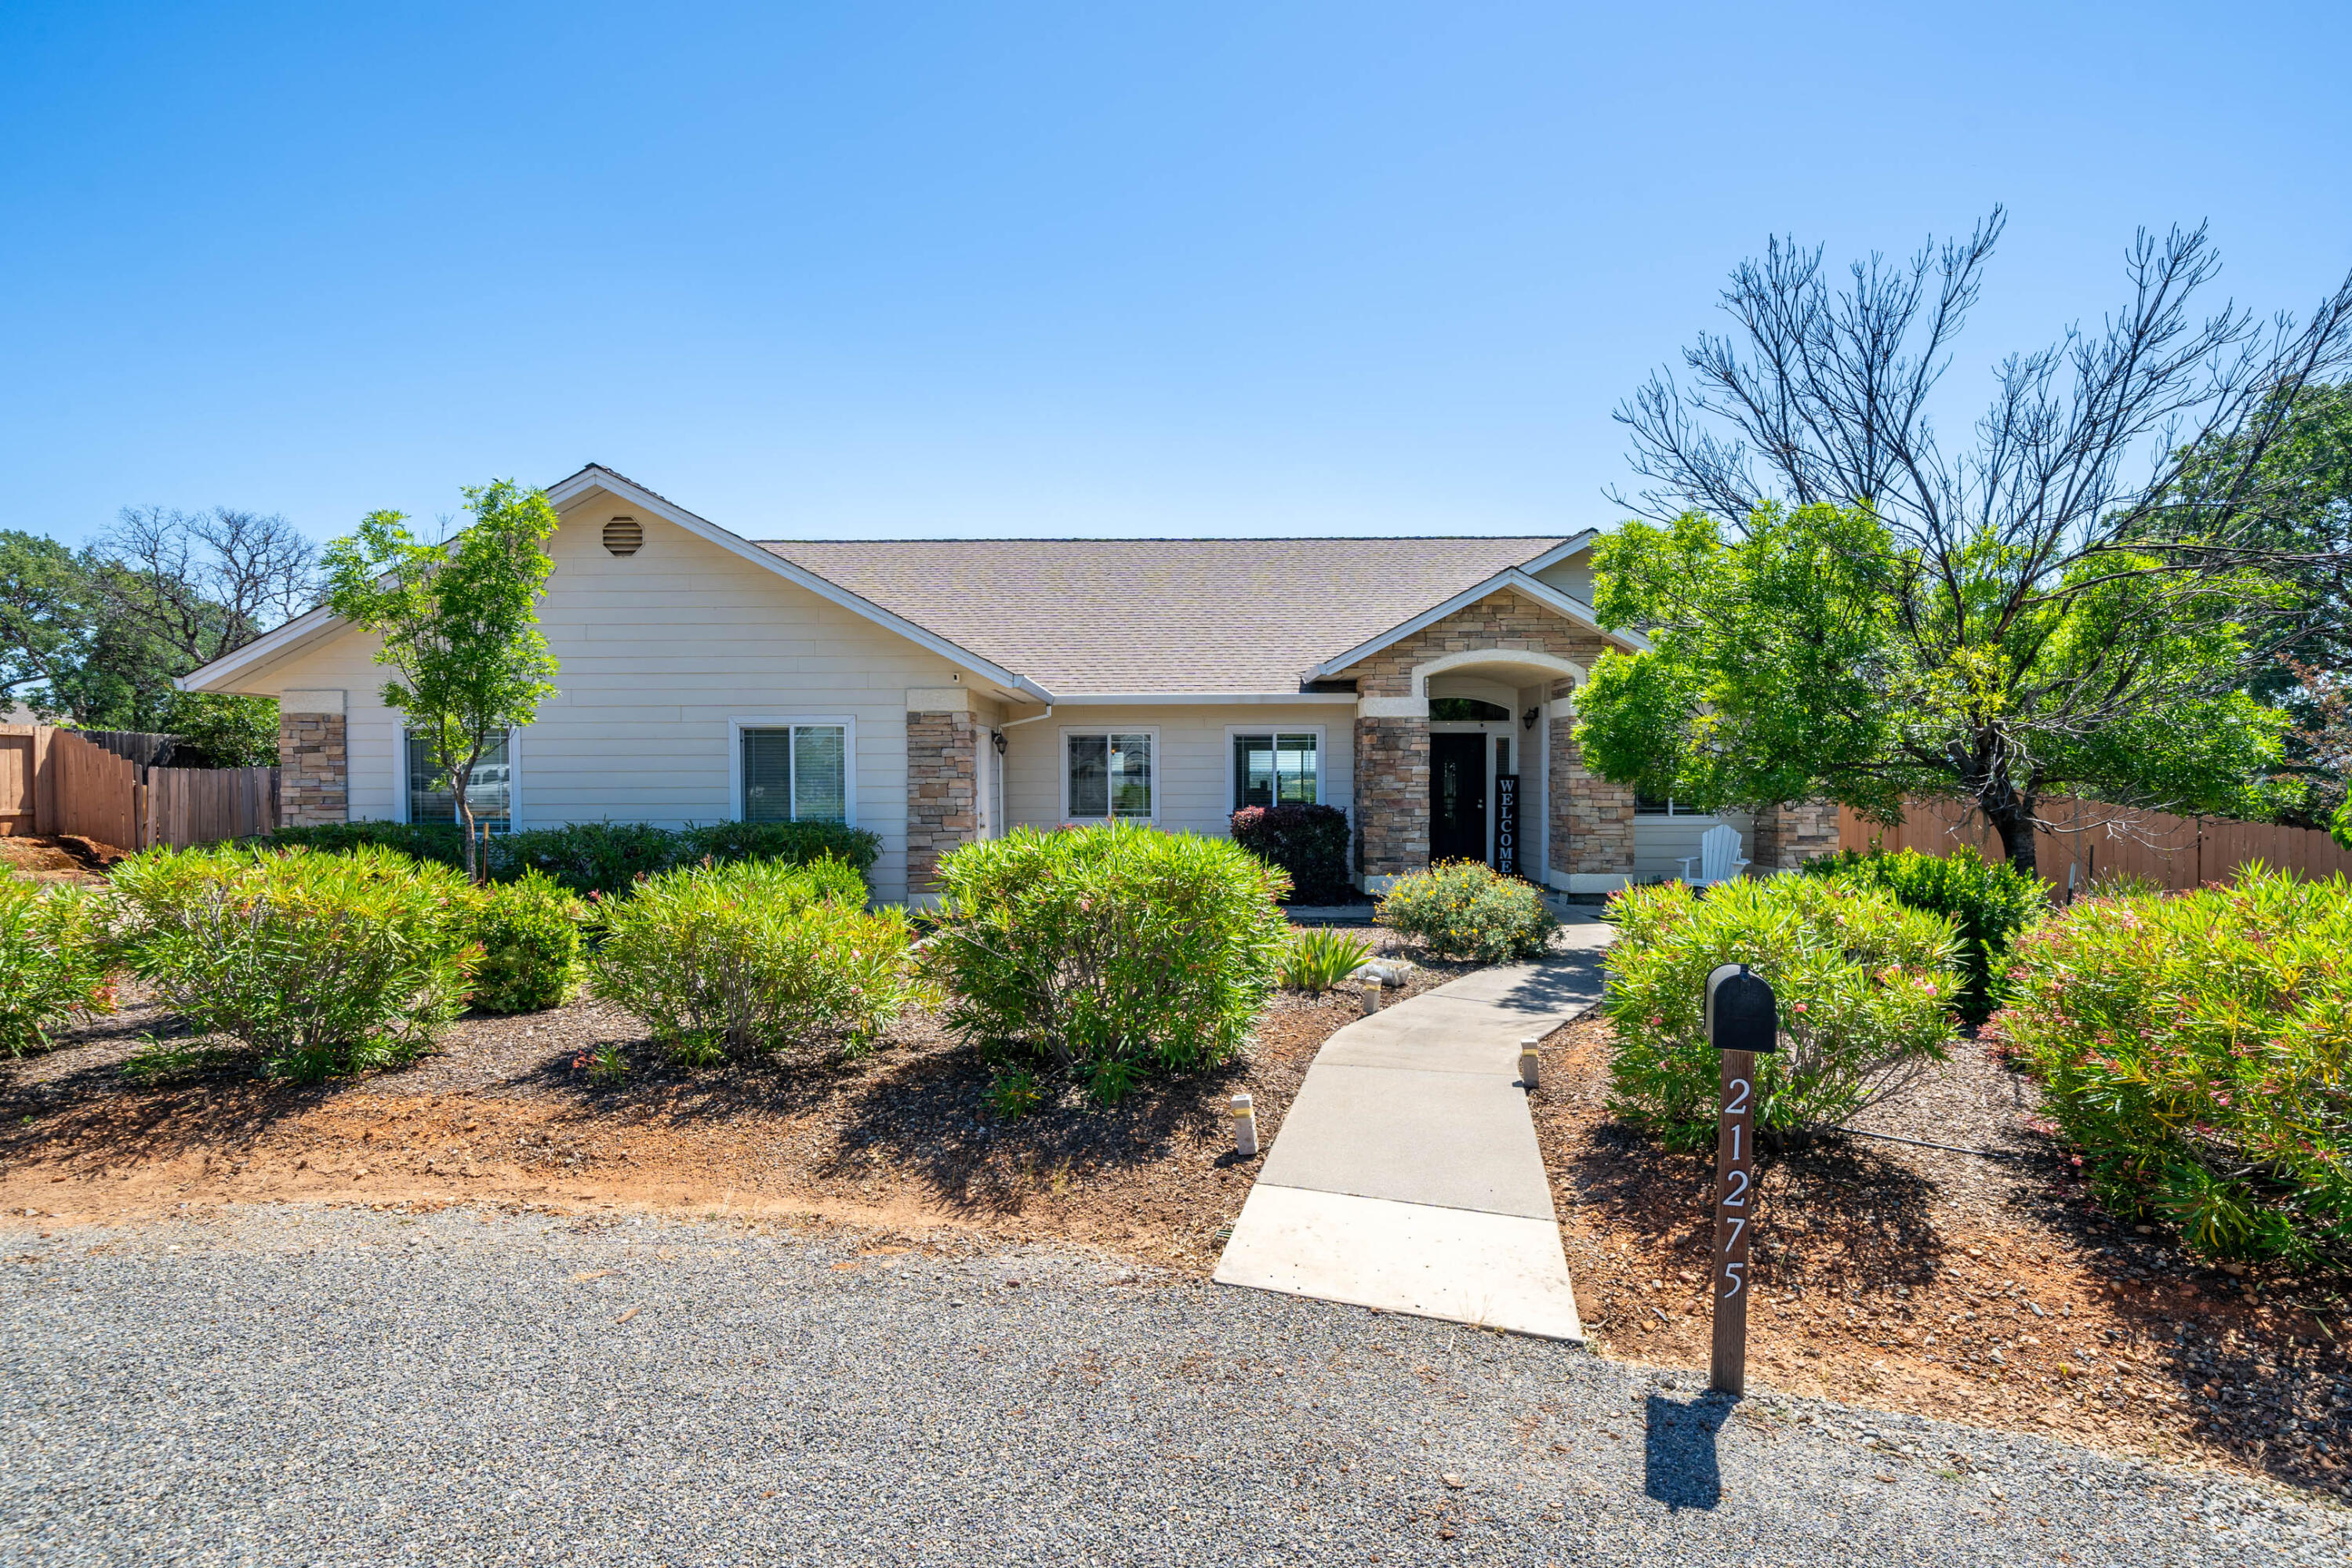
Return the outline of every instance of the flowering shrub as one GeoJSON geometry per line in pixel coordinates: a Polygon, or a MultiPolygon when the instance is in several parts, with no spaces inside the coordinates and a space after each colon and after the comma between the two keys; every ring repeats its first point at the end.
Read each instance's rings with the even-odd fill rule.
{"type": "Polygon", "coordinates": [[[2235,884],[2172,896],[2077,901],[2020,941],[2011,969],[2011,1001],[1991,1020],[1987,1035],[2041,1078],[2044,1114],[2076,1148],[2098,1202],[2117,1214],[2173,1221],[2191,1249],[2209,1256],[2281,1259],[2298,1266],[2352,1260],[2352,883],[2298,879],[2252,867],[2235,884]]]}
{"type": "Polygon", "coordinates": [[[535,868],[511,882],[495,883],[475,890],[471,932],[483,952],[472,978],[471,1005],[486,1012],[509,1014],[543,1010],[560,1005],[569,994],[579,967],[585,905],[535,868]]]}
{"type": "Polygon", "coordinates": [[[902,909],[867,910],[863,879],[854,867],[827,859],[799,867],[755,860],[688,868],[646,879],[627,897],[600,905],[604,939],[589,963],[594,994],[639,1016],[678,1059],[696,1065],[714,1063],[731,1051],[766,1051],[806,1043],[836,1043],[852,1053],[866,1047],[896,1019],[910,999],[912,932],[902,909]]]}
{"type": "Polygon", "coordinates": [[[45,887],[0,873],[0,1049],[12,1058],[48,1045],[47,1028],[53,1024],[112,1010],[112,961],[103,897],[89,890],[66,885],[45,887]]]}
{"type": "Polygon", "coordinates": [[[1496,963],[1540,956],[1558,924],[1538,889],[1524,880],[1501,876],[1482,862],[1465,861],[1443,862],[1425,871],[1400,877],[1374,910],[1376,923],[1416,939],[1433,956],[1496,963]]]}
{"type": "Polygon", "coordinates": [[[1804,873],[1887,891],[1905,906],[1949,918],[1955,926],[1965,984],[1954,1004],[1966,1021],[1981,1024],[1998,1004],[1997,979],[2016,936],[2049,909],[2046,886],[2037,876],[2001,863],[1987,863],[1973,847],[1963,846],[1948,856],[1934,856],[1908,849],[1895,853],[1847,851],[1807,862],[1804,873]]]}
{"type": "Polygon", "coordinates": [[[1704,1149],[1716,1141],[1720,1067],[1702,1027],[1706,981],[1721,963],[1746,963],[1773,986],[1780,1004],[1780,1050],[1757,1058],[1756,1126],[1769,1134],[1842,1122],[1946,1058],[1956,1032],[1949,1003],[1961,985],[1951,926],[1935,915],[1905,908],[1889,894],[1809,878],[1782,876],[1718,884],[1702,899],[1680,882],[1628,889],[1612,902],[1619,933],[1605,960],[1607,988],[1602,1008],[1613,1032],[1611,1110],[1676,1149],[1704,1149]]]}
{"type": "Polygon", "coordinates": [[[1048,832],[1027,828],[955,849],[939,867],[943,900],[926,960],[948,993],[946,1022],[1002,1061],[1036,1060],[1087,1083],[1097,1099],[1108,1103],[1153,1073],[1207,1068],[1228,1058],[1246,1037],[1273,986],[1290,936],[1276,900],[1288,886],[1285,876],[1232,841],[1114,824],[1048,832]]]}
{"type": "Polygon", "coordinates": [[[474,891],[458,873],[372,846],[342,854],[222,847],[149,851],[120,863],[110,879],[131,967],[199,1033],[225,1035],[261,1056],[269,1073],[308,1080],[346,1071],[400,1065],[428,1050],[459,1009],[481,951],[472,941],[474,891]]]}
{"type": "Polygon", "coordinates": [[[1351,831],[1346,813],[1336,806],[1294,802],[1269,807],[1245,807],[1233,814],[1230,826],[1234,841],[1288,874],[1292,885],[1289,900],[1307,905],[1345,903],[1354,897],[1348,867],[1351,831]]]}

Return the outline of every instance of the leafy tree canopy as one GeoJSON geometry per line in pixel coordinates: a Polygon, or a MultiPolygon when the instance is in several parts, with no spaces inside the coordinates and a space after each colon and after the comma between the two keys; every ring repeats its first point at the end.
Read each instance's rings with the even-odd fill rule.
{"type": "Polygon", "coordinates": [[[491,736],[532,721],[540,702],[555,691],[556,662],[537,626],[536,605],[554,563],[542,548],[559,523],[545,493],[501,480],[464,491],[473,523],[447,542],[429,542],[411,534],[403,513],[387,510],[369,514],[354,535],[334,542],[325,553],[330,605],[337,616],[382,637],[376,661],[396,671],[383,689],[383,700],[431,743],[436,765],[450,781],[465,831],[467,868],[480,880],[481,860],[467,786],[491,736]]]}
{"type": "Polygon", "coordinates": [[[1747,810],[1804,798],[1832,798],[1882,820],[1896,820],[1906,795],[1980,802],[2004,785],[2028,796],[2068,793],[2166,810],[2258,814],[2271,805],[2287,716],[2232,685],[2246,662],[2250,635],[2242,612],[2284,591],[2254,571],[2176,580],[2132,555],[2080,563],[2012,616],[1995,614],[2021,569],[2014,548],[1990,542],[1951,561],[1952,575],[1935,574],[1867,509],[1820,503],[1791,510],[1766,503],[1732,536],[1701,511],[1661,527],[1633,522],[1601,542],[1596,557],[1597,609],[1605,624],[1649,627],[1650,652],[1604,654],[1580,700],[1579,743],[1600,772],[1657,795],[1747,810]]]}
{"type": "Polygon", "coordinates": [[[1618,411],[1648,488],[1627,504],[1645,518],[1598,552],[1596,596],[1604,622],[1654,631],[1655,653],[1603,659],[1582,698],[1580,734],[1604,774],[1709,804],[1759,805],[1826,795],[1885,818],[1908,793],[1963,799],[1998,831],[2012,863],[2032,867],[2042,800],[2052,792],[2096,793],[2128,806],[2263,811],[2287,721],[2252,690],[2285,649],[2342,630],[2343,595],[2320,592],[2352,559],[2315,500],[2305,461],[2326,431],[2325,390],[2352,367],[2352,275],[2304,318],[2194,307],[2220,265],[2203,229],[2139,236],[2126,254],[2126,300],[2100,324],[1993,364],[1990,401],[1973,420],[1940,426],[1930,413],[2005,219],[1998,208],[1964,239],[1925,247],[1903,265],[1874,255],[1834,278],[1819,251],[1779,240],[1735,271],[1721,300],[1732,330],[1703,338],[1618,411]]]}

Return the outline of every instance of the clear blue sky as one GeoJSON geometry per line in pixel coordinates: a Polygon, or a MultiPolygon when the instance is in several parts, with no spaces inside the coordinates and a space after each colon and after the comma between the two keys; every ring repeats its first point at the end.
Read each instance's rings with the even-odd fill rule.
{"type": "Polygon", "coordinates": [[[128,502],[278,510],[323,538],[383,505],[432,517],[490,475],[548,483],[593,458],[751,536],[1544,531],[1614,521],[1601,488],[1626,476],[1614,404],[1708,321],[1724,272],[1771,233],[1903,252],[2006,201],[2013,221],[1951,383],[1973,405],[1987,363],[2120,298],[2119,256],[2137,226],[2210,219],[2239,300],[2303,310],[2352,263],[2352,5],[131,5],[18,2],[0,9],[0,386],[1,525],[80,539],[128,502]]]}

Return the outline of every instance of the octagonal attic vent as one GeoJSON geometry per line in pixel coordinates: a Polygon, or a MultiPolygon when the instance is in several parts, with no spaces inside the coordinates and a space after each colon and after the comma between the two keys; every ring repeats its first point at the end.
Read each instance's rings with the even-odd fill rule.
{"type": "Polygon", "coordinates": [[[634,554],[643,546],[643,531],[639,522],[632,517],[621,516],[613,518],[604,526],[602,537],[604,548],[612,554],[624,557],[634,554]]]}

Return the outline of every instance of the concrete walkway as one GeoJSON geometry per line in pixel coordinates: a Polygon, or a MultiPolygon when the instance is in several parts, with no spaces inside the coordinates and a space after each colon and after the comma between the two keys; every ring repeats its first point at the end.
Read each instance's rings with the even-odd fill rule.
{"type": "Polygon", "coordinates": [[[1322,1047],[1283,1123],[1213,1278],[1218,1281],[1568,1340],[1582,1339],[1546,1175],[1517,1068],[1519,1041],[1553,1031],[1601,999],[1600,954],[1614,932],[1604,921],[1579,914],[1544,962],[1485,969],[1343,1027],[1322,1047]]]}

